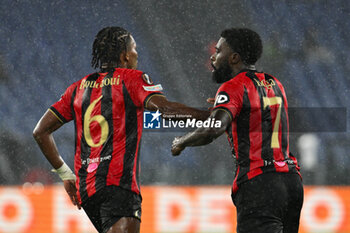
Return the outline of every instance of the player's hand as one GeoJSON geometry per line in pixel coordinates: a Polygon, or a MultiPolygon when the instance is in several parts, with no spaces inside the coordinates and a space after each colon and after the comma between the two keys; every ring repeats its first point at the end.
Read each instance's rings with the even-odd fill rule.
{"type": "Polygon", "coordinates": [[[78,206],[76,207],[80,210],[81,209],[81,205],[79,203],[77,196],[77,190],[75,184],[75,180],[64,180],[63,183],[64,183],[64,187],[71,200],[73,205],[78,206]]]}
{"type": "Polygon", "coordinates": [[[172,146],[171,151],[173,156],[175,156],[180,155],[180,154],[185,148],[186,147],[182,146],[181,141],[181,137],[175,137],[172,143],[172,146]]]}
{"type": "Polygon", "coordinates": [[[207,103],[212,104],[216,103],[215,102],[215,98],[208,98],[207,101],[207,103]]]}
{"type": "MultiPolygon", "coordinates": [[[[207,103],[214,105],[215,101],[215,98],[208,98],[207,101],[207,103]]],[[[208,110],[210,110],[210,112],[213,108],[213,106],[209,107],[208,106],[208,110]]]]}

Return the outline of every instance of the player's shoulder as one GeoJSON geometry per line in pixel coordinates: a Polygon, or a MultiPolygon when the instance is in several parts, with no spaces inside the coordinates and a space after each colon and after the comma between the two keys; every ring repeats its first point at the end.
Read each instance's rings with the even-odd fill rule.
{"type": "Polygon", "coordinates": [[[139,70],[134,69],[122,68],[117,68],[116,70],[116,74],[119,75],[123,75],[123,76],[125,79],[130,78],[138,77],[142,76],[143,72],[139,70]]]}
{"type": "Polygon", "coordinates": [[[243,87],[246,81],[245,78],[246,77],[244,73],[240,73],[231,79],[223,83],[220,88],[223,89],[230,89],[234,88],[236,89],[240,87],[243,87]]]}
{"type": "Polygon", "coordinates": [[[69,89],[74,89],[79,86],[80,86],[82,82],[86,81],[87,77],[89,77],[89,75],[86,76],[72,83],[68,88],[69,89]]]}
{"type": "Polygon", "coordinates": [[[99,74],[95,72],[93,73],[91,73],[87,75],[75,82],[71,84],[69,88],[75,89],[73,88],[78,87],[80,87],[80,89],[83,89],[81,88],[84,84],[86,86],[89,84],[86,82],[89,82],[88,78],[93,76],[91,75],[96,75],[98,77],[99,74]]]}
{"type": "Polygon", "coordinates": [[[121,68],[117,68],[117,72],[115,72],[119,75],[122,74],[123,78],[126,82],[139,83],[139,82],[144,84],[153,85],[153,81],[152,80],[148,74],[140,70],[132,69],[121,68]]]}
{"type": "Polygon", "coordinates": [[[142,71],[137,69],[121,68],[116,68],[116,71],[127,74],[138,74],[142,73],[140,74],[144,73],[142,71]]]}
{"type": "Polygon", "coordinates": [[[273,82],[274,82],[281,88],[283,88],[283,85],[279,79],[272,75],[268,73],[264,73],[265,77],[266,80],[270,80],[269,79],[273,80],[273,82]]]}
{"type": "Polygon", "coordinates": [[[248,83],[246,84],[256,81],[256,82],[260,82],[263,80],[268,80],[272,79],[272,82],[276,82],[277,84],[281,85],[280,81],[274,76],[268,73],[260,71],[256,71],[252,72],[246,72],[240,73],[236,80],[236,81],[244,83],[248,83]]]}
{"type": "Polygon", "coordinates": [[[239,73],[233,78],[228,81],[228,84],[231,85],[244,84],[249,80],[249,76],[248,72],[244,71],[246,72],[241,72],[239,73]]]}
{"type": "Polygon", "coordinates": [[[279,82],[279,80],[273,75],[269,73],[264,72],[263,75],[264,73],[265,79],[273,79],[279,82]]]}

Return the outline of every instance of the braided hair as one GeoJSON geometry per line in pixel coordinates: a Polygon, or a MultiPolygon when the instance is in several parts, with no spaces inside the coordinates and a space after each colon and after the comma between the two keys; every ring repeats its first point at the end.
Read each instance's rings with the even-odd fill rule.
{"type": "Polygon", "coordinates": [[[119,64],[120,60],[120,54],[127,51],[131,36],[129,32],[123,28],[119,27],[106,27],[99,31],[94,40],[92,50],[92,59],[91,64],[94,69],[98,68],[102,66],[102,64],[109,64],[114,63],[119,64]]]}

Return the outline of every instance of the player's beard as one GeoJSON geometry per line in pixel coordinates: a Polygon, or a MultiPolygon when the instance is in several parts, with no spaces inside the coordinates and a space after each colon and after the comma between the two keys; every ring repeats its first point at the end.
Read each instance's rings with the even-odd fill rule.
{"type": "Polygon", "coordinates": [[[212,78],[213,82],[219,83],[223,83],[231,79],[232,77],[232,70],[228,63],[228,61],[224,62],[219,68],[217,68],[212,65],[212,66],[214,69],[214,71],[212,73],[212,78]]]}

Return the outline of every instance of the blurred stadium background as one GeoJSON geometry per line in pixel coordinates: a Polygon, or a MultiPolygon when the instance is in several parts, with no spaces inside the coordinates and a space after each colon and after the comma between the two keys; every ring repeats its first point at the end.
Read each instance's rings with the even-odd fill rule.
{"type": "MultiPolygon", "coordinates": [[[[114,25],[121,26],[131,31],[138,45],[139,59],[139,69],[148,73],[156,83],[161,83],[168,99],[185,103],[194,107],[207,107],[206,99],[215,95],[218,85],[212,83],[209,58],[222,30],[229,27],[248,27],[257,31],[262,37],[264,45],[264,53],[257,65],[258,69],[273,74],[284,83],[291,108],[311,113],[306,115],[292,116],[294,129],[290,136],[291,150],[299,158],[306,187],[305,202],[301,224],[301,232],[350,232],[350,178],[349,133],[347,127],[350,119],[346,112],[350,105],[350,2],[346,0],[332,0],[276,1],[270,0],[234,1],[230,0],[176,1],[137,0],[123,1],[75,1],[1,0],[0,11],[0,233],[19,232],[33,233],[50,232],[72,233],[81,232],[94,232],[85,217],[70,205],[56,176],[50,172],[51,167],[41,154],[32,137],[32,131],[36,123],[51,104],[57,101],[68,85],[94,71],[90,66],[91,47],[94,36],[102,27],[114,25]]],[[[143,137],[141,162],[144,205],[142,233],[169,232],[235,232],[235,213],[230,198],[230,187],[233,177],[234,165],[225,135],[206,147],[186,149],[180,157],[171,157],[170,150],[172,138],[182,133],[146,132],[143,137]]],[[[73,165],[74,137],[73,125],[69,122],[54,135],[62,156],[69,165],[73,165]]]]}

